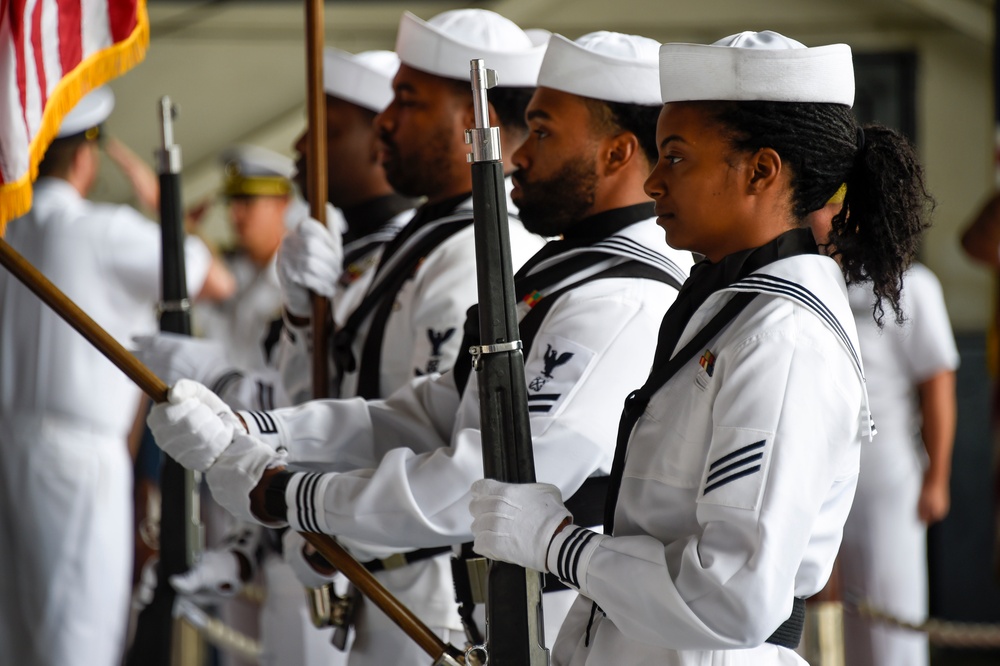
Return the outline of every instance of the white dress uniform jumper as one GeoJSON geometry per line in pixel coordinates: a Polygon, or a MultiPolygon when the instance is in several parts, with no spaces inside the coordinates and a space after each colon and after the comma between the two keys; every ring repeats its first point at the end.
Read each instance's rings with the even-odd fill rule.
{"type": "Polygon", "coordinates": [[[791,648],[801,628],[802,599],[820,591],[830,573],[856,486],[861,442],[870,436],[870,420],[855,329],[839,267],[833,260],[817,254],[810,230],[795,230],[758,249],[730,255],[717,265],[700,264],[665,318],[650,381],[626,401],[605,517],[605,531],[615,539],[581,527],[569,526],[554,538],[548,552],[548,568],[581,593],[553,652],[555,664],[804,664],[791,648]],[[704,341],[697,337],[722,310],[738,302],[737,311],[704,341]],[[660,386],[665,366],[672,365],[674,373],[660,386]]]}

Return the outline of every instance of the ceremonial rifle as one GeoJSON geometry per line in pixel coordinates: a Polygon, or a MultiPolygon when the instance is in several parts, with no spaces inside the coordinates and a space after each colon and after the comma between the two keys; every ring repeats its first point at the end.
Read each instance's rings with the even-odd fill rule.
{"type": "MultiPolygon", "coordinates": [[[[201,540],[200,514],[194,474],[164,455],[160,474],[161,510],[157,583],[152,600],[139,615],[135,638],[126,661],[130,665],[170,666],[173,641],[173,609],[176,592],[169,583],[169,577],[187,571],[192,565],[201,540]]],[[[162,273],[162,291],[159,312],[161,331],[185,335],[191,335],[191,326],[185,266],[183,216],[180,182],[181,164],[180,147],[174,143],[172,122],[177,110],[168,96],[162,96],[159,103],[162,148],[157,151],[157,171],[159,176],[162,273]]]]}
{"type": "MultiPolygon", "coordinates": [[[[496,85],[496,72],[485,68],[483,59],[473,59],[470,65],[476,127],[466,131],[466,142],[473,146],[469,159],[471,165],[481,344],[471,349],[478,378],[484,472],[486,477],[512,483],[530,483],[535,481],[523,359],[516,311],[503,169],[501,160],[499,129],[489,126],[489,109],[486,90],[496,85]]],[[[486,624],[486,653],[492,666],[545,666],[549,661],[544,642],[541,603],[542,574],[508,563],[493,561],[487,564],[486,624]]]]}

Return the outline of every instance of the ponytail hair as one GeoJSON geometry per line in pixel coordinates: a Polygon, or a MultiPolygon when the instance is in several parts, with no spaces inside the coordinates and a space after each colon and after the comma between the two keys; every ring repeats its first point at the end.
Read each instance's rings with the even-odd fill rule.
{"type": "Polygon", "coordinates": [[[910,144],[905,137],[895,130],[879,125],[869,125],[858,129],[858,148],[853,166],[846,179],[847,191],[842,210],[833,218],[829,241],[849,283],[871,281],[876,298],[872,313],[881,326],[884,316],[883,300],[888,300],[898,324],[904,319],[899,307],[903,273],[917,253],[921,233],[928,225],[925,219],[933,204],[924,184],[922,169],[910,144]]]}
{"type": "Polygon", "coordinates": [[[900,133],[877,124],[860,128],[849,108],[838,104],[753,101],[749,102],[702,102],[725,130],[735,150],[753,152],[766,147],[776,150],[791,172],[793,214],[803,223],[808,214],[823,207],[844,183],[848,186],[843,208],[833,219],[829,242],[849,284],[871,281],[876,299],[872,313],[881,327],[884,320],[884,301],[888,301],[898,323],[905,319],[900,307],[903,274],[914,259],[933,201],[925,188],[922,169],[909,142],[900,133]]]}

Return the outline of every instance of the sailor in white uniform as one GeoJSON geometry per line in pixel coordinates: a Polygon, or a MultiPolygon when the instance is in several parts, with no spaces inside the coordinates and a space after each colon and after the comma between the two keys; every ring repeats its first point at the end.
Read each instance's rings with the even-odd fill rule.
{"type": "MultiPolygon", "coordinates": [[[[426,21],[406,12],[401,19],[395,49],[402,63],[393,81],[394,99],[374,121],[380,141],[379,155],[390,185],[402,195],[427,199],[392,240],[377,248],[368,271],[346,297],[333,294],[337,324],[333,344],[333,396],[383,398],[415,376],[449,370],[459,353],[466,311],[476,300],[474,235],[472,227],[471,178],[463,132],[474,125],[468,61],[483,56],[505,73],[491,105],[491,113],[503,128],[503,147],[510,151],[524,138],[524,106],[534,87],[545,46],[544,39],[532,40],[512,22],[494,13],[479,9],[447,11],[426,21]]],[[[386,587],[444,638],[463,629],[455,607],[448,552],[440,552],[393,571],[372,571],[386,587]]],[[[422,663],[427,656],[380,611],[369,603],[361,603],[355,622],[355,635],[350,654],[350,664],[422,663]]],[[[302,398],[302,380],[311,376],[293,359],[308,359],[310,339],[305,312],[288,303],[291,338],[301,343],[290,361],[282,348],[284,389],[302,398]]],[[[545,242],[512,218],[509,226],[513,264],[518,267],[545,242]]],[[[395,543],[392,548],[352,548],[356,556],[372,568],[399,550],[395,543]]],[[[329,288],[304,275],[300,286],[286,279],[288,293],[302,292],[303,285],[330,297],[329,288]]]]}
{"type": "MultiPolygon", "coordinates": [[[[528,229],[563,237],[548,244],[516,276],[523,336],[527,345],[526,376],[537,474],[599,509],[589,524],[598,524],[618,417],[601,409],[608,393],[622,392],[646,375],[659,323],[692,262],[690,254],[668,249],[652,219],[650,201],[641,188],[656,150],[652,133],[659,108],[657,42],[640,37],[596,32],[574,42],[553,35],[539,74],[539,87],[527,107],[530,136],[510,159],[516,167],[513,195],[528,229]]],[[[468,486],[483,473],[477,380],[466,364],[448,373],[417,378],[383,401],[316,401],[295,409],[243,415],[255,434],[289,451],[290,460],[313,469],[378,466],[340,474],[296,474],[275,479],[275,486],[286,482],[287,517],[295,529],[316,529],[353,540],[403,548],[418,554],[469,541],[468,486]],[[256,423],[273,424],[272,433],[263,433],[256,423]]],[[[172,431],[189,431],[184,416],[165,408],[155,420],[164,447],[171,448],[172,431]]],[[[566,608],[557,598],[565,592],[546,595],[547,636],[553,639],[566,608]]],[[[244,494],[258,481],[245,481],[244,494]]]]}
{"type": "MultiPolygon", "coordinates": [[[[126,439],[138,408],[140,392],[125,375],[11,275],[0,270],[0,533],[3,542],[0,558],[0,664],[111,666],[119,661],[124,648],[132,563],[132,469],[126,439]]],[[[92,91],[66,116],[41,165],[31,212],[7,226],[6,240],[124,346],[131,345],[132,335],[156,330],[155,306],[160,294],[160,228],[128,206],[91,203],[85,199],[98,173],[100,127],[114,107],[114,96],[108,87],[92,91]]],[[[208,271],[217,271],[203,242],[189,237],[185,243],[187,288],[192,295],[216,295],[208,271]]]]}
{"type": "MultiPolygon", "coordinates": [[[[418,376],[446,371],[458,357],[467,310],[476,300],[474,233],[472,227],[471,178],[463,132],[475,124],[468,70],[471,58],[483,57],[504,74],[499,87],[491,90],[490,118],[502,127],[502,147],[510,153],[525,137],[524,108],[536,83],[548,34],[533,39],[507,19],[484,9],[446,11],[426,22],[407,12],[401,19],[396,48],[401,64],[393,82],[395,98],[374,121],[380,140],[379,153],[389,182],[401,195],[426,197],[426,201],[392,240],[378,249],[378,261],[352,293],[360,292],[346,316],[340,316],[334,339],[334,396],[381,398],[418,376]]],[[[289,334],[282,338],[278,361],[284,369],[285,388],[295,400],[304,397],[301,385],[311,375],[302,360],[310,358],[307,288],[336,300],[337,273],[324,279],[333,264],[321,250],[334,244],[321,239],[325,230],[305,222],[298,228],[310,235],[297,262],[286,261],[285,244],[278,257],[289,334]],[[293,340],[299,349],[287,348],[293,340]]],[[[450,548],[393,571],[374,571],[384,585],[444,637],[462,632],[451,581],[450,548]]],[[[352,665],[422,662],[426,655],[377,609],[364,603],[357,617],[350,659],[352,665]]],[[[514,216],[509,224],[513,265],[519,266],[545,243],[542,237],[527,231],[514,216]]],[[[375,569],[380,561],[411,544],[389,544],[390,548],[354,549],[358,558],[375,569]]],[[[269,420],[265,413],[256,417],[266,432],[269,420]]],[[[228,388],[216,386],[228,401],[228,388]]]]}
{"type": "MultiPolygon", "coordinates": [[[[849,298],[857,325],[872,411],[878,423],[878,437],[873,444],[862,448],[861,467],[856,496],[844,529],[844,536],[838,560],[839,578],[847,605],[844,620],[845,662],[859,666],[926,666],[930,658],[927,634],[907,630],[863,616],[856,607],[863,602],[908,622],[923,623],[928,614],[927,526],[944,519],[950,507],[950,474],[957,416],[956,375],[959,357],[939,280],[925,265],[915,262],[904,274],[900,305],[907,320],[879,328],[871,315],[876,302],[870,284],[851,284],[849,298]]],[[[832,217],[841,210],[847,187],[843,186],[822,211],[811,214],[808,219],[821,248],[833,248],[827,241],[832,217]]]]}
{"type": "Polygon", "coordinates": [[[272,322],[281,315],[281,294],[275,264],[276,254],[286,230],[286,219],[295,197],[292,179],[295,173],[295,165],[291,159],[273,151],[258,146],[238,145],[225,150],[220,156],[225,174],[222,192],[227,200],[231,226],[236,238],[234,251],[224,254],[225,261],[236,281],[236,294],[220,303],[196,307],[193,317],[200,334],[205,339],[222,341],[233,366],[256,370],[265,368],[267,363],[265,343],[272,322]]]}
{"type": "MultiPolygon", "coordinates": [[[[400,63],[394,52],[372,51],[352,54],[328,47],[324,50],[324,86],[327,114],[328,199],[339,208],[328,206],[327,213],[338,234],[325,234],[318,222],[286,214],[287,231],[280,249],[286,267],[304,255],[315,261],[334,286],[335,314],[343,309],[345,303],[364,294],[364,278],[380,248],[395,236],[412,214],[413,201],[394,192],[377,162],[377,139],[371,122],[392,100],[392,80],[400,63]],[[346,223],[341,243],[339,221],[346,223]]],[[[182,592],[199,599],[231,597],[259,570],[266,593],[259,615],[262,664],[298,664],[302,666],[329,666],[347,661],[345,654],[331,647],[331,630],[314,628],[302,586],[281,556],[281,533],[256,524],[236,523],[215,549],[205,552],[193,570],[171,582],[182,592]]],[[[140,357],[160,376],[171,383],[182,377],[195,377],[220,389],[233,406],[262,409],[290,403],[273,363],[262,369],[259,363],[239,364],[228,352],[227,345],[166,334],[141,339],[140,357]]],[[[307,181],[308,131],[295,144],[299,153],[295,176],[301,189],[307,181]]],[[[296,359],[304,376],[292,393],[307,397],[310,390],[308,358],[296,359]]],[[[296,345],[286,333],[279,350],[294,360],[293,348],[306,355],[303,335],[296,345]]],[[[291,177],[291,166],[270,158],[270,172],[291,177]]],[[[276,270],[273,278],[279,291],[277,311],[281,310],[281,293],[276,270]]],[[[300,288],[302,300],[308,312],[308,297],[300,288]]],[[[275,182],[269,177],[262,185],[274,188],[275,182]]],[[[256,338],[262,338],[265,332],[260,326],[256,338]]]]}
{"type": "MultiPolygon", "coordinates": [[[[334,232],[330,233],[297,206],[286,215],[287,230],[277,252],[276,273],[281,289],[281,311],[285,322],[277,345],[271,349],[267,369],[234,363],[224,346],[168,334],[139,339],[137,356],[170,384],[180,378],[193,378],[211,387],[233,407],[264,410],[295,404],[311,398],[311,347],[307,316],[310,310],[310,289],[331,298],[334,320],[340,325],[366,292],[383,247],[394,238],[413,215],[414,200],[394,192],[378,160],[378,140],[372,120],[392,102],[392,80],[399,67],[398,55],[388,51],[370,51],[352,54],[327,46],[324,51],[324,89],[326,96],[328,224],[334,232]]],[[[301,192],[305,190],[308,170],[309,135],[306,131],[297,141],[296,182],[301,192]]]]}
{"type": "Polygon", "coordinates": [[[486,556],[553,573],[580,593],[553,651],[554,664],[805,664],[793,651],[801,631],[803,599],[821,590],[832,568],[856,486],[861,446],[869,445],[871,427],[858,341],[844,283],[871,275],[875,293],[898,313],[900,276],[915,250],[926,200],[915,156],[900,135],[878,125],[859,129],[851,113],[854,85],[850,48],[843,44],[810,49],[775,32],[736,34],[713,45],[667,44],[661,48],[661,91],[665,102],[656,133],[661,157],[646,183],[668,243],[704,255],[665,317],[652,370],[645,384],[626,398],[605,514],[605,534],[575,524],[557,489],[545,484],[511,485],[481,479],[473,488],[475,549],[486,556]],[[836,218],[832,238],[845,268],[819,253],[804,220],[847,181],[849,215],[836,218]]]}
{"type": "MultiPolygon", "coordinates": [[[[857,494],[845,528],[839,563],[845,599],[856,603],[863,601],[905,621],[920,623],[928,618],[927,526],[944,518],[949,508],[949,481],[956,422],[955,374],[959,358],[940,283],[929,269],[916,262],[903,276],[902,308],[907,320],[901,325],[890,324],[878,331],[871,316],[874,298],[868,285],[852,286],[848,294],[856,318],[872,408],[880,432],[873,445],[863,448],[857,494]]],[[[848,663],[860,666],[926,666],[930,659],[927,634],[896,628],[847,611],[844,618],[845,654],[848,663]]]]}

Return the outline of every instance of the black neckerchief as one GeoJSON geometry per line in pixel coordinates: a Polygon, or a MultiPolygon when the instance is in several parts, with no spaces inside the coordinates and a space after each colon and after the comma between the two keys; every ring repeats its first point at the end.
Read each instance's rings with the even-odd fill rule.
{"type": "Polygon", "coordinates": [[[818,250],[811,230],[797,228],[784,233],[762,246],[729,254],[716,264],[706,259],[693,266],[689,277],[665,315],[660,329],[654,363],[667,361],[674,352],[677,343],[693,315],[711,294],[723,289],[765,266],[781,259],[802,254],[817,254],[818,250]]]}
{"type": "Polygon", "coordinates": [[[400,213],[415,206],[415,201],[395,193],[379,196],[354,206],[340,208],[349,229],[344,235],[344,243],[346,244],[369,235],[379,229],[387,222],[400,213]]]}
{"type": "Polygon", "coordinates": [[[574,224],[571,229],[564,233],[562,239],[550,241],[531,257],[517,273],[515,279],[524,278],[532,268],[547,259],[570,250],[592,245],[635,223],[654,217],[653,202],[648,202],[604,211],[585,218],[574,224]]]}
{"type": "MultiPolygon", "coordinates": [[[[384,265],[389,258],[405,244],[406,240],[426,224],[445,217],[453,213],[459,205],[471,197],[471,191],[435,203],[427,203],[418,208],[413,217],[394,239],[388,244],[380,261],[380,267],[384,265]]],[[[470,218],[472,214],[471,208],[469,212],[470,218]]]]}

